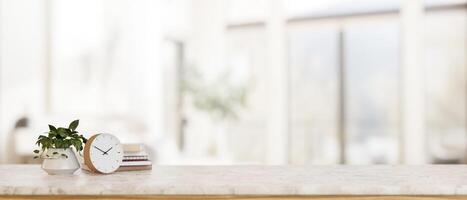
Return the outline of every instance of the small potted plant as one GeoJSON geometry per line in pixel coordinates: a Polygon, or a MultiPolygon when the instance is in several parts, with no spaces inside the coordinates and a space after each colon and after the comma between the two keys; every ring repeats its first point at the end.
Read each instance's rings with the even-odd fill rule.
{"type": "Polygon", "coordinates": [[[68,128],[61,127],[57,128],[52,125],[48,125],[49,127],[49,131],[44,133],[46,135],[40,135],[36,143],[40,148],[40,150],[33,150],[36,155],[34,158],[43,158],[42,169],[51,175],[62,174],[73,174],[80,168],[80,164],[76,156],[75,151],[79,153],[83,150],[83,147],[87,140],[84,136],[79,134],[76,130],[79,124],[79,120],[74,120],[76,121],[71,122],[68,128]]]}

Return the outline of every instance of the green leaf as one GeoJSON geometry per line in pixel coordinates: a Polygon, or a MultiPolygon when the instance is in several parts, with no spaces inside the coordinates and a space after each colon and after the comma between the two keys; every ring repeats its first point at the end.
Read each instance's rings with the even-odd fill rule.
{"type": "Polygon", "coordinates": [[[49,124],[48,127],[49,125],[49,130],[53,132],[57,131],[56,127],[54,127],[54,126],[49,124]]]}
{"type": "Polygon", "coordinates": [[[37,153],[41,152],[38,150],[34,150],[33,152],[37,154],[37,153]]]}
{"type": "Polygon", "coordinates": [[[73,142],[73,145],[77,151],[80,151],[82,148],[82,144],[80,140],[78,139],[73,139],[72,144],[73,142]]]}
{"type": "Polygon", "coordinates": [[[87,140],[83,135],[80,135],[80,137],[84,144],[88,141],[87,140]]]}
{"type": "Polygon", "coordinates": [[[62,144],[62,141],[58,139],[57,139],[53,142],[55,147],[56,148],[60,148],[62,144]]]}
{"type": "Polygon", "coordinates": [[[70,123],[69,128],[70,129],[73,131],[77,128],[79,124],[79,120],[74,120],[74,121],[70,123]]]}
{"type": "Polygon", "coordinates": [[[51,131],[48,133],[48,137],[56,137],[58,133],[56,132],[58,131],[51,131]]]}
{"type": "Polygon", "coordinates": [[[61,127],[57,129],[58,133],[59,136],[63,138],[66,138],[67,134],[67,130],[65,128],[61,128],[61,127]]]}

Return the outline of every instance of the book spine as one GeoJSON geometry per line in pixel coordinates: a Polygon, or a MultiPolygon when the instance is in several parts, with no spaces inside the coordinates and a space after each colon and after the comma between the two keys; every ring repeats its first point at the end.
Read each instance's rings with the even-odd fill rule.
{"type": "Polygon", "coordinates": [[[149,161],[149,159],[124,159],[121,161],[126,162],[142,161],[149,161]]]}
{"type": "Polygon", "coordinates": [[[121,159],[125,159],[123,160],[127,159],[128,160],[143,159],[147,159],[146,160],[150,158],[146,156],[131,157],[125,157],[125,156],[121,159]]]}
{"type": "Polygon", "coordinates": [[[123,162],[119,165],[122,166],[139,166],[152,165],[152,162],[148,161],[126,161],[128,162],[123,162]]]}

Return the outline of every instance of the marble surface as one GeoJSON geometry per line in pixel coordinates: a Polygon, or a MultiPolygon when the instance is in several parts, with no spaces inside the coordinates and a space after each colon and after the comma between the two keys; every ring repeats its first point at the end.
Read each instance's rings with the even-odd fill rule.
{"type": "Polygon", "coordinates": [[[128,172],[120,172],[109,175],[92,174],[85,171],[79,171],[73,176],[50,176],[40,169],[40,165],[0,165],[0,195],[11,195],[15,194],[28,195],[46,195],[55,194],[86,195],[105,194],[116,195],[120,194],[171,195],[467,195],[467,166],[463,165],[399,166],[382,165],[378,166],[154,166],[152,171],[128,172]]]}

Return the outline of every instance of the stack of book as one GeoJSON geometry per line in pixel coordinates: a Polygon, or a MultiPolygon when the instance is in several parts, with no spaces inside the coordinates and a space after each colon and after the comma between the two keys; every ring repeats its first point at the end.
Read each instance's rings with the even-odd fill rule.
{"type": "Polygon", "coordinates": [[[152,168],[152,163],[149,158],[149,156],[143,144],[123,144],[123,148],[124,152],[123,161],[120,167],[117,171],[128,171],[147,170],[151,170],[152,168]]]}

